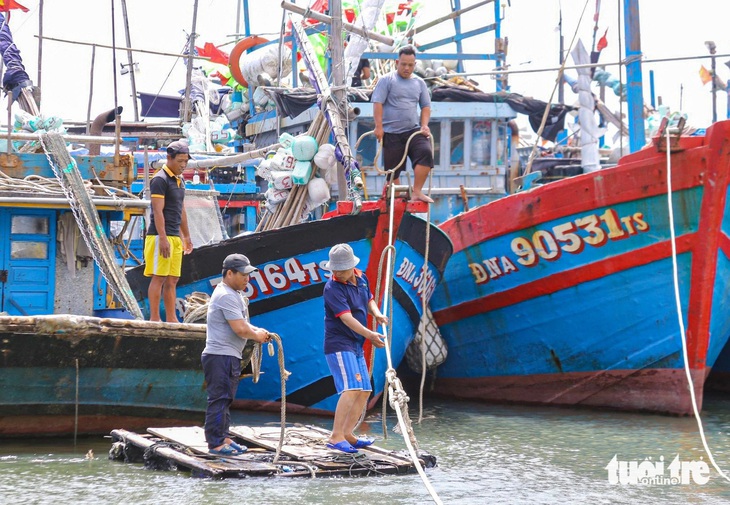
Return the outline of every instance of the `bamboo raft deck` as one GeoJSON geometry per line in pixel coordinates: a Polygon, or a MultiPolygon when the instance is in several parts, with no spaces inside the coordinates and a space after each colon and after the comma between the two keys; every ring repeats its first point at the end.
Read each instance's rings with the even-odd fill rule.
{"type": "MultiPolygon", "coordinates": [[[[230,435],[237,443],[248,447],[248,452],[238,456],[220,456],[209,454],[202,427],[148,428],[144,435],[121,429],[111,431],[113,442],[109,455],[110,459],[133,463],[144,463],[147,468],[156,469],[190,471],[193,476],[200,477],[229,478],[260,477],[307,477],[360,476],[415,473],[416,469],[406,451],[390,451],[373,445],[359,450],[356,455],[328,449],[325,445],[331,432],[314,426],[295,425],[286,429],[285,438],[278,461],[274,463],[275,454],[279,443],[280,427],[231,426],[230,435]]],[[[423,466],[429,468],[436,466],[436,457],[421,451],[419,457],[423,466]]]]}

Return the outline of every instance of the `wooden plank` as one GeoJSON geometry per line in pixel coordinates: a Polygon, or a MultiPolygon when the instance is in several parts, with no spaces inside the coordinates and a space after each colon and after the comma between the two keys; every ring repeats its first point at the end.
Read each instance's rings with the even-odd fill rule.
{"type": "MultiPolygon", "coordinates": [[[[333,453],[343,454],[339,451],[333,451],[325,447],[328,435],[323,435],[303,427],[286,428],[285,441],[281,453],[297,459],[309,459],[313,457],[330,457],[333,453]]],[[[246,441],[272,451],[276,451],[278,446],[280,433],[280,427],[254,427],[241,425],[231,427],[230,432],[246,441]]]]}
{"type": "MultiPolygon", "coordinates": [[[[349,455],[352,459],[347,459],[348,454],[337,450],[328,449],[325,445],[331,433],[327,430],[312,426],[294,426],[286,429],[285,440],[281,453],[296,459],[307,461],[325,470],[335,470],[340,469],[344,466],[350,466],[355,460],[359,460],[364,456],[373,463],[383,462],[390,466],[394,466],[400,471],[408,471],[414,469],[410,459],[394,455],[389,451],[372,445],[368,447],[360,449],[357,455],[349,455]]],[[[279,427],[264,427],[234,426],[229,431],[243,439],[248,443],[261,446],[274,452],[278,446],[280,431],[279,427]]]]}
{"type": "Polygon", "coordinates": [[[197,426],[191,427],[148,428],[148,432],[162,439],[182,445],[188,448],[192,451],[208,458],[220,458],[208,463],[210,465],[221,465],[218,467],[232,471],[240,471],[252,474],[265,474],[278,473],[280,469],[275,465],[268,463],[253,460],[251,455],[248,452],[242,455],[236,456],[227,456],[223,457],[210,454],[205,437],[204,428],[197,426]]]}
{"type": "MultiPolygon", "coordinates": [[[[170,459],[178,465],[197,471],[209,476],[217,476],[223,473],[223,469],[210,465],[204,461],[200,461],[196,458],[167,447],[161,447],[156,449],[157,454],[163,457],[170,459]]],[[[146,449],[156,444],[155,440],[121,429],[111,431],[112,437],[122,441],[130,443],[139,448],[146,449]]]]}
{"type": "Polygon", "coordinates": [[[183,445],[197,453],[204,454],[208,454],[208,448],[203,427],[192,426],[190,427],[176,427],[154,428],[148,428],[147,432],[157,437],[183,445]]]}
{"type": "MultiPolygon", "coordinates": [[[[381,457],[394,464],[399,464],[402,466],[412,466],[413,464],[409,458],[395,454],[391,451],[378,447],[375,445],[371,445],[360,450],[374,453],[381,457]]],[[[308,425],[307,426],[310,430],[328,437],[330,433],[329,431],[316,426],[308,425]]]]}

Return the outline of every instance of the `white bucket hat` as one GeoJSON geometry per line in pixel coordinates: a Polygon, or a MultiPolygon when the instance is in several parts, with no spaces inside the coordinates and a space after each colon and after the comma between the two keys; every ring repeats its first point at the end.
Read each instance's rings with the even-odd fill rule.
{"type": "Polygon", "coordinates": [[[348,270],[355,267],[360,262],[359,258],[355,256],[351,247],[347,244],[337,244],[330,249],[329,254],[329,260],[325,265],[325,269],[332,271],[341,271],[348,270]]]}

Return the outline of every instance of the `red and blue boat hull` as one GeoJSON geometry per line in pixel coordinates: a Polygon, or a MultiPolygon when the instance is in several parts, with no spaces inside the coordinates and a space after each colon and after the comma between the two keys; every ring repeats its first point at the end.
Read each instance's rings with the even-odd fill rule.
{"type": "MultiPolygon", "coordinates": [[[[549,184],[481,206],[447,221],[440,226],[454,242],[454,252],[441,285],[437,288],[431,303],[435,318],[449,347],[449,358],[438,370],[436,393],[462,398],[524,403],[588,406],[679,414],[691,414],[692,408],[684,368],[682,341],[675,302],[667,191],[667,154],[655,145],[623,158],[618,166],[549,184]]],[[[721,122],[708,129],[706,137],[682,137],[670,155],[681,312],[686,330],[689,365],[700,406],[704,381],[730,334],[730,313],[725,309],[730,301],[730,216],[728,206],[728,183],[730,179],[730,122],[721,122]]]]}

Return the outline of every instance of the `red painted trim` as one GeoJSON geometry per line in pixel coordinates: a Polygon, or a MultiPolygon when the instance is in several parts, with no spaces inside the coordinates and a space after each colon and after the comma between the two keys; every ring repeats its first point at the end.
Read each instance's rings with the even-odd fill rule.
{"type": "MultiPolygon", "coordinates": [[[[566,216],[624,202],[665,194],[667,190],[665,166],[654,150],[650,148],[644,150],[652,154],[654,161],[649,165],[644,161],[636,161],[636,156],[625,157],[620,165],[611,169],[585,174],[555,182],[537,188],[500,199],[445,221],[439,227],[448,234],[453,244],[455,253],[482,241],[566,216]],[[495,220],[496,215],[504,218],[495,220]]],[[[672,160],[673,166],[682,168],[673,172],[673,192],[702,185],[705,181],[705,158],[708,152],[704,147],[674,154],[672,160]]]]}
{"type": "MultiPolygon", "coordinates": [[[[547,277],[523,284],[511,289],[494,293],[478,299],[452,306],[434,313],[435,320],[438,326],[452,323],[456,321],[506,307],[541,296],[551,294],[583,283],[602,278],[613,273],[631,268],[648,264],[671,256],[671,241],[665,241],[638,250],[627,252],[605,260],[551,275],[547,277]]],[[[677,239],[677,250],[678,254],[689,251],[696,240],[696,234],[688,234],[677,239]]]]}
{"type": "MultiPolygon", "coordinates": [[[[372,239],[371,250],[368,265],[366,271],[366,275],[374,293],[377,285],[379,264],[382,253],[388,245],[390,218],[388,201],[383,198],[379,199],[380,209],[375,235],[372,239]]],[[[392,235],[394,242],[397,236],[399,227],[408,206],[408,202],[402,198],[396,198],[394,203],[393,226],[392,235]]],[[[364,345],[364,351],[366,362],[370,368],[372,350],[372,344],[367,339],[364,345]]],[[[385,289],[381,289],[380,296],[376,303],[381,306],[385,293],[385,289]]],[[[368,316],[368,327],[372,326],[371,316],[368,316]]],[[[382,279],[381,284],[384,287],[386,279],[382,279]]],[[[385,277],[385,264],[382,273],[385,277]]]]}
{"type": "MultiPolygon", "coordinates": [[[[730,122],[717,123],[707,131],[706,141],[709,147],[704,150],[704,155],[697,166],[678,165],[683,171],[692,168],[698,171],[704,169],[706,176],[704,180],[704,193],[701,206],[698,233],[701,239],[694,249],[691,276],[689,308],[686,336],[690,368],[695,369],[703,368],[706,359],[709,340],[713,293],[715,282],[718,251],[721,242],[720,238],[728,184],[730,180],[730,122]]],[[[677,162],[672,158],[672,166],[677,162]]]]}
{"type": "MultiPolygon", "coordinates": [[[[692,415],[692,406],[684,370],[680,368],[644,368],[639,370],[629,369],[620,369],[544,374],[493,376],[471,378],[461,377],[437,377],[434,392],[438,395],[462,399],[529,404],[609,407],[613,410],[643,411],[679,415],[692,415]]],[[[709,372],[708,367],[691,371],[695,392],[700,409],[703,397],[703,385],[709,372]]]]}
{"type": "Polygon", "coordinates": [[[720,233],[719,242],[719,247],[721,251],[722,251],[726,258],[730,259],[730,238],[724,233],[720,233]]]}
{"type": "Polygon", "coordinates": [[[230,201],[222,199],[218,199],[219,207],[224,208],[224,207],[233,208],[241,208],[250,207],[259,208],[259,201],[236,201],[234,200],[230,201]]]}

